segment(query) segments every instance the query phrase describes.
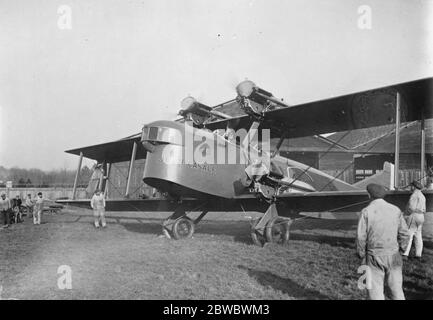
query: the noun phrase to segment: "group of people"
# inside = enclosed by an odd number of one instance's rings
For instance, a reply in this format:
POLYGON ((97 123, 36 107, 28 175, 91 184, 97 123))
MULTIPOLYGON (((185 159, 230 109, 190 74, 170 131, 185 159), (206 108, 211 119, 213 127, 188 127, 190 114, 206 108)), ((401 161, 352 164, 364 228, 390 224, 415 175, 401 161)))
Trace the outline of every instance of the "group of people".
MULTIPOLYGON (((405 299, 403 288, 403 261, 408 259, 413 242, 415 246, 415 258, 421 259, 423 250, 422 229, 426 207, 426 199, 422 192, 422 185, 417 181, 413 181, 411 185, 412 193, 404 213, 396 206, 385 201, 386 189, 380 184, 368 184, 367 191, 371 200, 368 206, 361 211, 357 229, 357 253, 362 260, 362 264, 368 266, 367 285, 369 298, 373 300, 381 300, 385 298, 384 290, 385 284, 388 288, 392 299, 405 299)), ((90 204, 94 214, 94 228, 106 228, 105 211, 105 196, 98 188, 91 199, 90 204)), ((15 200, 15 205, 25 206, 29 214, 33 214, 33 224, 40 225, 44 201, 40 191, 35 199, 31 199, 30 193, 23 205, 18 196, 15 200)), ((11 202, 3 192, 0 201, 0 209, 5 228, 9 226, 10 212, 13 207, 11 202)))
POLYGON ((385 284, 389 289, 391 299, 404 300, 403 283, 403 261, 408 260, 412 245, 415 242, 415 258, 421 259, 423 247, 422 230, 426 208, 426 199, 422 192, 422 184, 414 180, 411 185, 412 193, 404 213, 399 208, 385 201, 386 190, 383 186, 376 184, 368 184, 367 189, 369 195, 372 200, 368 206, 362 210, 358 223, 357 234, 357 253, 362 260, 362 264, 368 266, 367 283, 368 295, 371 300, 381 300, 385 299, 384 288, 385 284))
POLYGON ((18 195, 11 200, 7 197, 5 193, 2 193, 0 201, 0 215, 3 222, 2 224, 2 228, 8 228, 11 223, 11 216, 13 215, 15 223, 23 221, 22 214, 22 210, 25 208, 27 211, 29 217, 33 215, 33 222, 36 226, 41 224, 41 218, 44 205, 44 201, 42 193, 38 191, 36 199, 32 199, 31 194, 28 194, 23 204, 22 198, 18 195))
MULTIPOLYGON (((41 224, 41 219, 44 206, 44 200, 41 192, 38 192, 36 198, 32 200, 31 194, 28 194, 24 202, 24 204, 19 195, 17 195, 14 199, 10 200, 5 193, 1 193, 0 206, 0 217, 3 222, 2 224, 2 228, 8 228, 11 223, 11 216, 14 215, 14 222, 23 221, 21 213, 23 208, 25 208, 29 217, 33 215, 33 222, 36 226, 41 224)), ((105 212, 105 197, 101 190, 97 189, 92 198, 90 204, 94 212, 94 224, 95 228, 99 228, 101 225, 104 229, 106 227, 105 212)))

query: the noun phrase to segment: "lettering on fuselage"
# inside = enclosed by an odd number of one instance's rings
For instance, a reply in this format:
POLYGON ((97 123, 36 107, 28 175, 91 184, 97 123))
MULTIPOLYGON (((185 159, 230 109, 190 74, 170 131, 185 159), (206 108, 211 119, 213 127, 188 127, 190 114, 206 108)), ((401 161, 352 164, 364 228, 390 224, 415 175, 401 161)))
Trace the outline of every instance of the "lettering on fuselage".
POLYGON ((216 175, 216 171, 214 167, 212 167, 206 163, 202 164, 195 163, 191 164, 186 164, 189 168, 196 169, 203 171, 215 176, 216 175))
MULTIPOLYGON (((187 166, 189 168, 202 171, 202 172, 206 172, 212 175, 216 176, 216 169, 208 164, 207 163, 201 164, 195 162, 191 164, 189 163, 185 163, 185 161, 182 161, 182 163, 175 163, 175 165, 187 166)), ((167 164, 163 159, 159 159, 156 161, 159 161, 161 163, 167 164)))

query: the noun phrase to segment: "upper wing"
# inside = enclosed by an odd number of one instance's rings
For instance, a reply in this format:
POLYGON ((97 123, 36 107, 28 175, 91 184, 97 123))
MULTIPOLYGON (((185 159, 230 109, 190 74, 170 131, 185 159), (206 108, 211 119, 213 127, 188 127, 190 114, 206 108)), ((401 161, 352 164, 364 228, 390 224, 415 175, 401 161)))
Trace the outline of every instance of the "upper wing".
MULTIPOLYGON (((418 80, 332 98, 288 107, 281 108, 266 112, 260 129, 271 129, 271 137, 279 136, 284 132, 290 137, 299 137, 378 126, 395 123, 396 97, 398 91, 401 95, 401 122, 420 120, 423 116, 425 119, 433 118, 433 77, 418 80)), ((252 121, 250 116, 246 115, 226 120, 218 121, 206 124, 206 127, 212 130, 219 129, 224 129, 228 126, 237 129, 248 129, 252 121)))
POLYGON ((79 148, 65 151, 65 152, 77 155, 83 154, 83 156, 87 158, 96 160, 99 162, 105 161, 111 163, 129 161, 131 158, 134 142, 137 144, 136 155, 135 159, 142 159, 146 158, 146 151, 140 142, 141 134, 135 134, 135 135, 119 140, 101 144, 79 148))

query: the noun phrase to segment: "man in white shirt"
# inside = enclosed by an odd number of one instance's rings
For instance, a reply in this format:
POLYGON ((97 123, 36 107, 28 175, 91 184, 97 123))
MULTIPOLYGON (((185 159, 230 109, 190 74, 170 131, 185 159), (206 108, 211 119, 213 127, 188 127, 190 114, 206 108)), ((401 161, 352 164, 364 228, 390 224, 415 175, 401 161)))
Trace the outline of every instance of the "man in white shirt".
POLYGON ((413 192, 409 200, 406 210, 406 220, 409 230, 409 234, 410 236, 408 245, 406 250, 403 255, 408 258, 413 241, 415 237, 415 258, 421 258, 422 254, 423 247, 422 232, 422 227, 424 222, 426 209, 426 199, 422 192, 421 193, 422 185, 417 181, 412 181, 411 188, 413 192))
POLYGON ((38 192, 36 200, 34 206, 33 221, 34 225, 40 225, 41 223, 41 216, 43 211, 44 203, 43 197, 41 192, 38 192))
POLYGON ((2 218, 3 216, 4 226, 5 228, 9 227, 10 221, 10 217, 11 203, 9 199, 5 196, 7 195, 3 193, 1 196, 0 203, 0 211, 2 218))
POLYGON ((369 285, 367 286, 369 299, 374 300, 384 300, 384 285, 386 284, 389 289, 391 299, 396 300, 404 300, 405 298, 402 286, 403 280, 402 270, 403 262, 399 250, 404 251, 407 245, 409 235, 406 223, 403 217, 403 214, 399 208, 385 201, 386 190, 383 186, 376 184, 368 184, 367 190, 372 201, 367 207, 363 209, 358 223, 357 238, 357 251, 359 256, 362 260, 362 264, 368 267, 367 281, 369 285))
POLYGON ((104 194, 98 189, 97 189, 91 200, 90 204, 93 210, 94 214, 94 224, 95 228, 99 228, 99 221, 101 221, 101 224, 104 229, 106 227, 105 214, 105 204, 106 206, 104 194))

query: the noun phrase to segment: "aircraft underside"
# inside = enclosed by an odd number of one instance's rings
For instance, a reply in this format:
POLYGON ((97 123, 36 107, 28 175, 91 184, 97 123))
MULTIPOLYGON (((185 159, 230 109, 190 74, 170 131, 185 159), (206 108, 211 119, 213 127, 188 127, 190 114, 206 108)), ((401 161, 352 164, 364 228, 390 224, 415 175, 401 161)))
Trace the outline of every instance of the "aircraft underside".
MULTIPOLYGON (((295 219, 308 217, 315 218, 339 220, 337 219, 350 220, 357 219, 357 215, 370 201, 365 191, 349 191, 345 192, 317 192, 284 194, 278 197, 274 201, 268 202, 262 198, 253 195, 227 199, 202 194, 199 198, 182 197, 175 199, 112 199, 106 200, 106 211, 174 212, 171 216, 163 222, 163 231, 166 236, 181 239, 192 237, 195 227, 208 212, 230 212, 234 214, 241 214, 252 211, 263 213, 262 217, 251 222, 251 236, 254 243, 258 245, 263 245, 268 242, 283 244, 288 242, 290 233, 289 226, 295 219), (202 212, 198 218, 193 219, 188 216, 190 212, 202 212)), ((410 191, 389 191, 386 200, 404 210, 410 196, 410 191)), ((84 208, 90 208, 90 200, 61 200, 57 202, 84 208)), ((424 191, 427 202, 427 211, 433 211, 433 190, 424 191)))

